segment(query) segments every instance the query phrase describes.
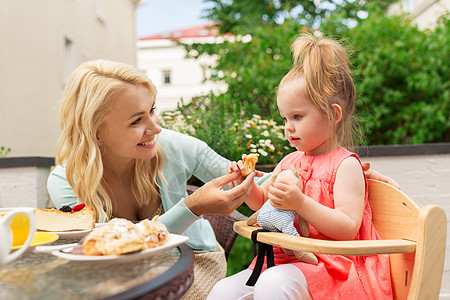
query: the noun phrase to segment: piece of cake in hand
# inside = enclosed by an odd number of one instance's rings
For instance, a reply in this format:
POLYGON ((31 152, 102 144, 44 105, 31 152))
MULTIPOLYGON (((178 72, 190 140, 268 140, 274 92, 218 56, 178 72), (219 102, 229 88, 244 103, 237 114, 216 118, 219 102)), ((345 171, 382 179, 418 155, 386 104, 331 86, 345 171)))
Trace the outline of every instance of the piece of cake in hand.
POLYGON ((118 255, 125 254, 157 247, 164 244, 168 234, 166 227, 162 224, 155 221, 157 219, 149 220, 145 219, 137 224, 134 224, 128 220, 120 218, 116 218, 108 222, 106 226, 94 229, 85 239, 82 245, 84 255, 118 255))
POLYGON ((256 168, 256 164, 258 160, 259 154, 252 153, 252 154, 247 155, 244 162, 244 167, 241 171, 241 173, 243 176, 247 176, 252 172, 254 172, 256 168))
POLYGON ((92 230, 95 226, 95 213, 92 207, 82 204, 78 204, 72 208, 65 206, 59 210, 55 209, 36 209, 35 212, 37 229, 41 231, 51 231, 58 232, 82 230, 92 230))

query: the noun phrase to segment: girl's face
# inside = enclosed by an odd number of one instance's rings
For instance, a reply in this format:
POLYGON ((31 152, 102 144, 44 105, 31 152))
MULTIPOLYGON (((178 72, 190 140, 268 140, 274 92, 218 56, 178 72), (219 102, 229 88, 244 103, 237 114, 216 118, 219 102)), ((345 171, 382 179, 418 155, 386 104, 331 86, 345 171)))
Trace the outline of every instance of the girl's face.
POLYGON ((332 137, 333 124, 329 120, 326 115, 315 106, 310 99, 307 93, 304 79, 300 79, 281 85, 278 91, 277 98, 277 104, 281 115, 285 123, 285 136, 296 149, 304 152, 308 155, 320 155, 326 153, 335 148, 335 144, 332 137))
POLYGON ((157 136, 161 131, 159 124, 159 119, 156 114, 155 101, 150 91, 146 86, 140 85, 137 86, 129 85, 124 91, 113 98, 111 106, 104 122, 97 134, 98 139, 103 158, 117 162, 123 161, 127 162, 134 159, 149 159, 154 157, 157 152, 156 144, 157 140, 157 136))

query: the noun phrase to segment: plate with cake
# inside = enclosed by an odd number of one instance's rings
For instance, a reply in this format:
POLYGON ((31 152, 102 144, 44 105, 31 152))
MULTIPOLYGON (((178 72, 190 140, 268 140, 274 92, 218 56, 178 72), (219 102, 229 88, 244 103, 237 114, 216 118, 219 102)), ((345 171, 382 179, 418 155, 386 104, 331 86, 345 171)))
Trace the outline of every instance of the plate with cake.
POLYGON ((94 229, 79 243, 75 246, 71 245, 66 248, 50 252, 54 255, 69 260, 75 261, 98 262, 111 262, 115 263, 122 262, 128 262, 146 258, 169 250, 187 241, 189 237, 169 233, 164 225, 156 222, 156 219, 150 220, 143 220, 136 224, 125 219, 119 218, 113 219, 104 226, 94 229))
POLYGON ((35 211, 37 231, 56 233, 62 239, 75 239, 82 238, 94 229, 94 228, 102 226, 102 223, 95 223, 95 213, 93 208, 84 204, 79 204, 74 207, 64 206, 60 209, 36 209, 35 211))
MULTIPOLYGON (((79 239, 83 238, 87 234, 93 230, 91 229, 87 229, 89 230, 80 230, 60 231, 40 231, 39 229, 39 232, 46 232, 53 233, 57 234, 60 238, 61 239, 79 239)), ((95 223, 94 229, 99 227, 104 226, 105 223, 95 223)))

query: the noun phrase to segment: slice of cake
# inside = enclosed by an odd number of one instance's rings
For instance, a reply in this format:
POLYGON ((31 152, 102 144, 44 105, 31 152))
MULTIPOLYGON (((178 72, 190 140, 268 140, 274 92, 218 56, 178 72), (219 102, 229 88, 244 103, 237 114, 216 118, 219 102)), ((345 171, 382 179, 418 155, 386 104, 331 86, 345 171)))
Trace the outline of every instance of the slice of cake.
POLYGON ((59 210, 55 209, 36 209, 35 212, 37 229, 43 231, 54 231, 59 232, 81 230, 89 230, 95 228, 95 213, 92 207, 80 203, 72 208, 65 206, 59 210))

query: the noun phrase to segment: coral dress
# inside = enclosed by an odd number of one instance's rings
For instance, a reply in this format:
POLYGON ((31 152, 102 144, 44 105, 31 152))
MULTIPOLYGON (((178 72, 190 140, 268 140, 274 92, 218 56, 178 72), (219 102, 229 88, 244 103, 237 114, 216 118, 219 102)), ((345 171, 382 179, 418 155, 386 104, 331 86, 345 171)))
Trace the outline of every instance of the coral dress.
MULTIPOLYGON (((280 248, 274 246, 275 265, 292 264, 299 268, 305 276, 313 299, 319 300, 326 299, 343 299, 347 300, 354 299, 360 300, 367 299, 393 299, 392 293, 389 260, 388 255, 357 256, 346 256, 317 254, 319 263, 314 265, 301 262, 293 256, 286 255, 280 248)), ((303 181, 305 194, 325 206, 334 208, 333 189, 337 170, 341 162, 345 159, 352 156, 358 159, 357 155, 342 148, 337 148, 327 153, 319 156, 308 156, 303 152, 297 151, 286 156, 280 163, 282 170, 289 169, 293 164, 303 181)), ((367 199, 368 191, 366 182, 366 192, 363 218, 360 229, 354 240, 368 240, 381 239, 372 222, 372 212, 367 199)), ((331 240, 310 225, 310 238, 331 240)), ((249 268, 253 270, 255 259, 249 268)), ((297 219, 295 225, 300 233, 297 219)))

